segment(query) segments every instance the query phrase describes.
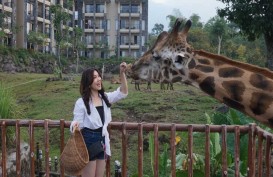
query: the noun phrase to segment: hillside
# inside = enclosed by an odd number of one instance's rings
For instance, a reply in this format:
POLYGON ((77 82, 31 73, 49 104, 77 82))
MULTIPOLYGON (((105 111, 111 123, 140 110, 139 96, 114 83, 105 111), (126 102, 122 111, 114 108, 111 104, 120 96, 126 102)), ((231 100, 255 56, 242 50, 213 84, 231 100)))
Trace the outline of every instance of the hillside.
MULTIPOLYGON (((190 124, 191 123, 206 123, 204 112, 211 113, 218 104, 218 102, 191 86, 187 86, 179 83, 174 83, 174 90, 160 90, 159 84, 152 84, 152 91, 146 90, 146 84, 141 85, 141 91, 136 91, 130 79, 128 79, 129 90, 129 94, 127 98, 113 105, 112 109, 113 119, 115 121, 146 122, 169 122, 190 124)), ((20 73, 12 74, 0 73, 0 81, 7 87, 12 89, 19 103, 24 109, 24 119, 60 119, 71 120, 74 103, 79 96, 79 89, 80 75, 69 75, 70 81, 46 81, 47 78, 54 77, 53 75, 43 74, 34 74, 20 73)), ((106 91, 111 91, 117 88, 119 85, 110 83, 110 81, 104 81, 104 87, 106 91)))

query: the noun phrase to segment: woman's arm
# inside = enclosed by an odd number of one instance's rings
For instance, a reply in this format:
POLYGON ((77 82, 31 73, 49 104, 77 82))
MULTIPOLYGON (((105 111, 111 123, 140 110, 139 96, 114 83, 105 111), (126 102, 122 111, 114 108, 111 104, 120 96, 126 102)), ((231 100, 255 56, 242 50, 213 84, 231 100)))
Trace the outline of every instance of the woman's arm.
POLYGON ((128 88, 127 81, 125 73, 126 68, 127 64, 124 62, 123 61, 120 65, 120 78, 121 84, 120 91, 125 94, 128 94, 128 88))
POLYGON ((84 104, 82 100, 82 98, 81 98, 77 100, 75 104, 73 113, 74 117, 72 123, 71 121, 70 130, 72 133, 74 128, 75 129, 77 127, 81 128, 82 126, 83 128, 83 122, 85 110, 84 104))

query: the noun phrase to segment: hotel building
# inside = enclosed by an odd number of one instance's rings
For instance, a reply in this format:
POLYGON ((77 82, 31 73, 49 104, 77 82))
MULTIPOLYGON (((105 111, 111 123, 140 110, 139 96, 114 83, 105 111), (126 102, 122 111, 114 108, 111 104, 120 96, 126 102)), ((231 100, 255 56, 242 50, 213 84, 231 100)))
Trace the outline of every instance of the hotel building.
POLYGON ((30 31, 40 32, 47 35, 47 39, 45 45, 38 48, 40 51, 54 53, 56 52, 56 43, 54 39, 54 30, 52 20, 52 14, 50 14, 50 6, 60 4, 70 16, 69 20, 63 26, 67 27, 71 36, 73 35, 73 27, 77 26, 83 29, 84 33, 82 40, 86 45, 86 48, 80 54, 89 58, 110 58, 111 56, 120 57, 131 57, 136 58, 142 55, 147 49, 146 45, 148 38, 148 0, 74 0, 72 7, 68 7, 69 0, 0 0, 0 13, 4 14, 5 18, 4 22, 1 27, 8 34, 4 41, 6 45, 15 46, 18 48, 33 48, 27 37, 30 31))

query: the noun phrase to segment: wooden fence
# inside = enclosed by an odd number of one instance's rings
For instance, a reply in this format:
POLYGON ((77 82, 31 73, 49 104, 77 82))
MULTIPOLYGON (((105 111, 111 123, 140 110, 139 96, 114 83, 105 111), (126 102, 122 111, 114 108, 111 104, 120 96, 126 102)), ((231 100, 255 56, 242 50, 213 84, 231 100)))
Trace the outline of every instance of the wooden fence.
MULTIPOLYGON (((136 143, 138 156, 137 167, 138 177, 143 177, 143 166, 147 164, 143 164, 143 132, 153 132, 154 142, 154 164, 153 171, 154 177, 159 177, 159 131, 165 131, 170 132, 170 142, 171 177, 176 177, 176 153, 175 138, 177 132, 188 132, 187 142, 188 166, 188 176, 190 177, 194 176, 193 171, 194 154, 193 151, 193 132, 199 132, 204 135, 205 163, 205 177, 211 177, 210 146, 210 134, 217 132, 221 134, 222 164, 222 176, 228 176, 227 151, 227 134, 230 133, 234 134, 234 147, 235 177, 239 177, 240 147, 240 136, 248 133, 248 160, 247 177, 271 177, 271 147, 273 138, 272 134, 267 132, 254 124, 244 125, 245 126, 223 125, 197 125, 154 123, 139 123, 117 122, 111 122, 108 127, 111 140, 112 131, 120 131, 122 139, 121 152, 122 156, 121 165, 121 176, 126 177, 128 176, 128 137, 130 135, 129 131, 134 131, 138 134, 138 139, 136 143)), ((35 171, 35 143, 37 143, 34 138, 35 130, 39 127, 44 129, 44 141, 45 149, 44 156, 45 176, 50 177, 50 156, 49 158, 50 142, 49 133, 51 128, 56 128, 60 130, 60 154, 63 150, 65 145, 65 133, 65 129, 69 128, 71 122, 62 120, 58 121, 54 120, 6 120, 0 119, 1 133, 2 163, 2 177, 6 177, 7 175, 6 163, 7 159, 7 127, 15 127, 16 155, 16 173, 18 177, 22 176, 21 173, 20 144, 21 140, 20 129, 25 126, 28 130, 30 153, 30 165, 29 176, 33 177, 36 176, 35 171)), ((106 165, 106 177, 111 177, 111 170, 110 166, 111 158, 109 158, 106 165)), ((61 177, 65 176, 64 170, 61 166, 59 172, 61 177)))

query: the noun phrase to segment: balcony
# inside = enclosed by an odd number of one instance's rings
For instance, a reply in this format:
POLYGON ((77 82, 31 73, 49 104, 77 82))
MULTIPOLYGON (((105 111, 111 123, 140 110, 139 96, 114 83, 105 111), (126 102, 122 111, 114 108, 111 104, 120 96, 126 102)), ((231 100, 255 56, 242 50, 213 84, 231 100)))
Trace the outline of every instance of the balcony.
POLYGON ((95 17, 93 16, 98 17, 104 17, 104 13, 85 13, 84 16, 87 17, 95 17))
MULTIPOLYGON (((153 150, 153 171, 154 177, 158 177, 160 169, 160 161, 159 156, 163 153, 160 147, 160 143, 159 132, 168 132, 166 139, 170 147, 169 151, 166 155, 170 162, 170 176, 175 177, 177 168, 182 168, 190 177, 195 175, 194 167, 196 162, 194 143, 194 134, 198 134, 204 141, 199 143, 204 149, 203 155, 205 164, 202 165, 202 171, 204 171, 205 177, 210 177, 212 165, 211 156, 214 153, 210 149, 212 145, 210 139, 211 136, 218 134, 220 138, 219 147, 221 151, 219 159, 222 176, 233 176, 240 177, 240 137, 245 135, 247 139, 248 152, 246 153, 248 157, 247 164, 247 176, 252 177, 269 177, 272 175, 271 162, 272 145, 273 135, 267 132, 254 124, 241 126, 233 125, 197 125, 158 123, 140 123, 118 122, 111 122, 108 127, 111 140, 115 141, 119 138, 121 142, 120 146, 115 152, 121 155, 121 173, 123 177, 128 176, 130 169, 128 165, 129 160, 129 152, 134 154, 137 158, 135 163, 138 170, 137 172, 139 177, 144 177, 143 171, 144 167, 150 166, 150 161, 147 163, 144 162, 144 137, 147 133, 151 133, 153 137, 150 141, 154 143, 153 150), (186 152, 187 157, 182 167, 177 167, 176 150, 176 133, 186 133, 186 152), (232 158, 228 156, 228 142, 233 144, 234 148, 234 154, 232 158), (234 174, 229 171, 228 163, 228 159, 234 161, 234 174), (132 147, 136 147, 136 151, 132 151, 132 147), (129 142, 130 138, 136 139, 133 141, 129 142), (183 168, 185 164, 188 168, 183 168)), ((36 177, 37 160, 43 161, 44 166, 41 167, 44 174, 49 177, 51 173, 50 148, 53 144, 51 144, 50 134, 55 128, 60 132, 59 141, 59 156, 63 150, 65 145, 65 132, 69 133, 68 129, 71 122, 62 120, 58 121, 48 120, 24 120, 0 119, 2 152, 2 158, 0 174, 4 177, 9 176, 7 170, 8 150, 6 146, 7 141, 6 136, 8 128, 15 132, 16 162, 14 164, 17 176, 21 176, 22 158, 17 154, 21 154, 20 144, 21 140, 21 132, 28 133, 29 154, 25 158, 29 158, 28 162, 30 168, 27 175, 31 177, 36 177), (43 131, 44 135, 43 141, 45 150, 44 153, 44 158, 38 159, 39 154, 35 156, 35 146, 38 142, 34 135, 37 130, 43 131)), ((106 168, 106 177, 111 177, 111 164, 115 159, 108 158, 106 168)), ((59 176, 65 177, 64 169, 60 165, 59 176)))
POLYGON ((136 29, 133 27, 134 28, 127 27, 126 28, 122 28, 120 29, 120 33, 130 33, 128 32, 135 33, 139 33, 140 31, 140 29, 136 29))
POLYGON ((38 2, 46 5, 46 6, 50 6, 51 4, 52 3, 48 0, 45 0, 45 3, 44 0, 38 0, 38 2))
POLYGON ((140 17, 140 13, 120 13, 120 17, 129 17, 127 18, 132 17, 140 17))
POLYGON ((38 12, 38 17, 43 18, 50 20, 50 16, 47 12, 47 14, 40 12, 38 12))

